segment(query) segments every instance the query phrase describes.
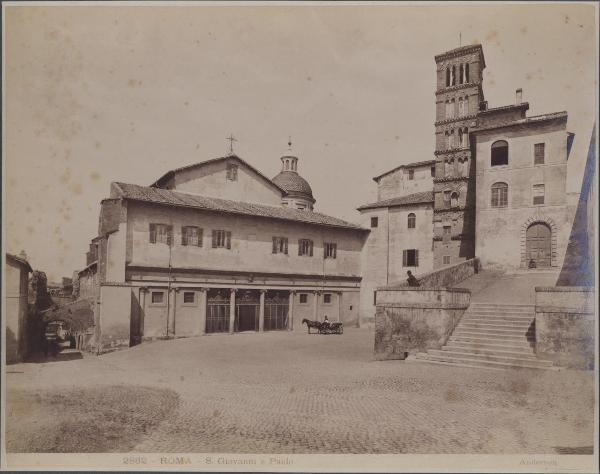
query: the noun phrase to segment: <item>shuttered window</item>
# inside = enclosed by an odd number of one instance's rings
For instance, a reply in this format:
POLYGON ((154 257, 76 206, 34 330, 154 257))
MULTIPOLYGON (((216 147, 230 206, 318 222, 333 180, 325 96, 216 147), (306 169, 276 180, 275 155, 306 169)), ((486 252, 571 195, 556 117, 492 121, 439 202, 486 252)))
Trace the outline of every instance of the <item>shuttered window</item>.
POLYGON ((540 165, 544 164, 545 160, 545 143, 539 143, 534 145, 534 165, 540 165))
POLYGON ((191 226, 182 226, 181 235, 181 244, 184 246, 195 246, 202 247, 203 231, 202 229, 197 227, 191 226))
POLYGON ((288 255, 288 238, 286 237, 273 237, 272 244, 272 254, 276 254, 280 253, 288 255))
POLYGON ((535 205, 539 205, 544 204, 545 200, 545 188, 544 184, 536 184, 538 185, 533 185, 533 192, 532 190, 533 198, 533 204, 535 205))
POLYGON ((149 226, 149 243, 163 243, 171 246, 172 240, 172 226, 164 224, 155 224, 151 223, 149 226))
POLYGON ((500 208, 507 207, 508 199, 508 185, 505 183, 494 183, 491 188, 491 207, 500 208))
POLYGON ((299 239, 298 244, 298 255, 301 256, 313 256, 313 241, 308 239, 299 239))
POLYGON ((408 250, 403 250, 403 267, 418 267, 418 250, 416 249, 406 249, 408 250))
POLYGON ((324 246, 324 258, 336 259, 337 253, 337 244, 335 243, 325 243, 324 246))
POLYGON ((212 230, 212 248, 224 248, 231 249, 231 232, 223 230, 212 230))

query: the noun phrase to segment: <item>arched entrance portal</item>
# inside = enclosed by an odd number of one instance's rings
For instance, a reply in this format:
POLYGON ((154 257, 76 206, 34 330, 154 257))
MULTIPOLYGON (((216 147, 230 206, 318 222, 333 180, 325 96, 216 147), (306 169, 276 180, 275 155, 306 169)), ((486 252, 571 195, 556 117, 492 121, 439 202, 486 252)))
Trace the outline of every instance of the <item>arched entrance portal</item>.
POLYGON ((552 248, 551 243, 551 230, 549 226, 544 223, 537 222, 528 227, 526 233, 526 264, 530 267, 551 267, 551 252, 552 248))

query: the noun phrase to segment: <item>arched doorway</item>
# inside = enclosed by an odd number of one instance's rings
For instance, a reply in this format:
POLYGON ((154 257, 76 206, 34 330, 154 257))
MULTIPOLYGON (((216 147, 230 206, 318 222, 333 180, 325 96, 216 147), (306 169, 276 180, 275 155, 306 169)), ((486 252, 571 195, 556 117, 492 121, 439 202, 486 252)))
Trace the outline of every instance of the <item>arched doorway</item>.
POLYGON ((549 226, 544 223, 538 223, 534 223, 527 228, 526 235, 526 265, 529 267, 551 267, 551 230, 549 226))

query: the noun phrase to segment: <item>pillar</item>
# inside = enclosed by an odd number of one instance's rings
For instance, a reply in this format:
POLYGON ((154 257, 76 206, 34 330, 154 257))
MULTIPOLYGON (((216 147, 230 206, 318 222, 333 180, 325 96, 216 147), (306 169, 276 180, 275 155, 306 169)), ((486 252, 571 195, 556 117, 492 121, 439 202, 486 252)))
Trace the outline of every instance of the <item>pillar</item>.
POLYGON ((340 322, 341 312, 341 308, 342 292, 338 292, 337 295, 338 302, 337 307, 337 322, 340 322))
POLYGON ((288 330, 292 330, 294 329, 293 320, 293 311, 294 305, 295 291, 290 291, 289 294, 289 302, 288 323, 288 330))
POLYGON ((319 292, 317 291, 314 292, 313 303, 313 319, 314 321, 318 321, 317 315, 318 307, 318 300, 319 292))
POLYGON ((264 331, 264 327, 265 305, 265 296, 266 290, 260 290, 260 299, 259 320, 259 332, 263 332, 264 331))
POLYGON ((140 339, 143 339, 144 333, 144 322, 145 318, 146 300, 146 295, 148 291, 148 287, 141 287, 139 291, 140 291, 140 322, 139 326, 140 332, 140 339))
POLYGON ((230 309, 229 328, 229 332, 231 335, 234 331, 235 315, 235 304, 236 290, 231 288, 230 293, 230 309))
POLYGON ((177 287, 172 289, 172 301, 171 308, 172 306, 171 313, 172 317, 170 318, 171 324, 171 334, 174 338, 176 335, 176 316, 177 296, 180 290, 181 289, 177 287))
POLYGON ((199 327, 198 334, 205 335, 206 325, 206 321, 207 299, 207 288, 200 288, 199 293, 199 327))

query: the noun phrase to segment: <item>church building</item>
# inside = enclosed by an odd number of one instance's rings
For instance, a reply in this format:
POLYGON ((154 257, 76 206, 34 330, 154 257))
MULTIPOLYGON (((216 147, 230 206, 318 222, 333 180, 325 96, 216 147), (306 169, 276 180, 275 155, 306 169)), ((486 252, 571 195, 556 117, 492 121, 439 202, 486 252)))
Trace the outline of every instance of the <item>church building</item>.
POLYGON ((483 72, 486 66, 482 45, 476 44, 458 48, 435 56, 436 74, 435 106, 436 110, 434 159, 402 165, 374 178, 378 186, 378 201, 358 208, 361 214, 361 225, 371 228, 362 256, 361 313, 364 317, 375 313, 376 287, 405 282, 407 270, 418 276, 477 257, 484 267, 496 267, 510 271, 561 267, 575 210, 566 200, 567 162, 574 136, 566 130, 567 112, 560 112, 528 117, 529 104, 522 100, 523 90, 517 89, 514 104, 489 109, 483 90, 483 72))
POLYGON ((302 319, 340 321, 347 325, 358 324, 360 280, 360 255, 368 229, 312 210, 315 202, 310 185, 298 173, 298 157, 285 155, 282 159, 282 171, 271 180, 235 154, 225 156, 169 171, 149 186, 116 182, 111 184, 110 196, 101 203, 98 237, 93 240, 87 269, 98 268, 93 274, 97 282, 97 338, 103 346, 132 345, 149 338, 252 331, 303 330, 302 319))

